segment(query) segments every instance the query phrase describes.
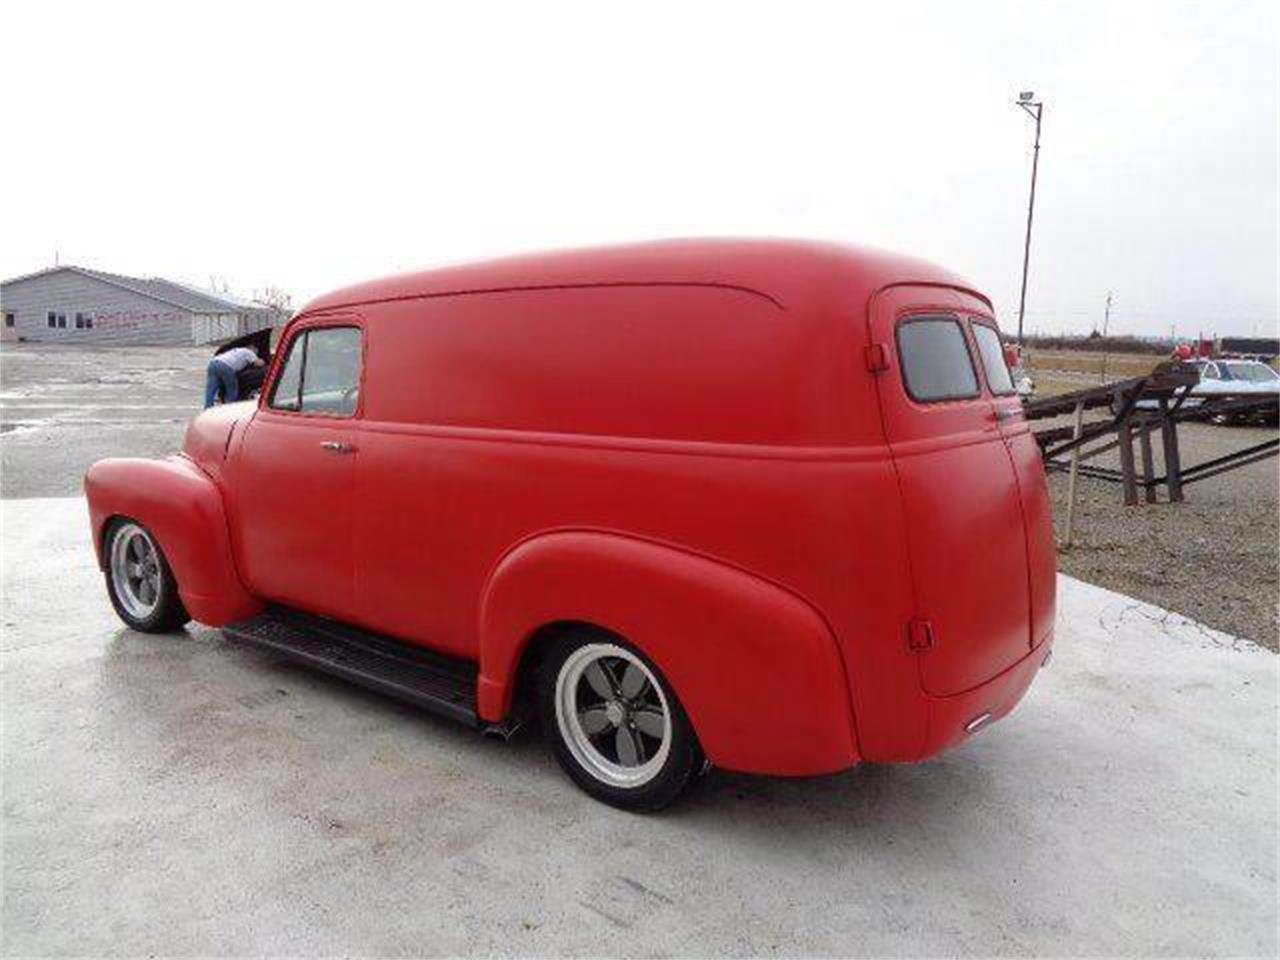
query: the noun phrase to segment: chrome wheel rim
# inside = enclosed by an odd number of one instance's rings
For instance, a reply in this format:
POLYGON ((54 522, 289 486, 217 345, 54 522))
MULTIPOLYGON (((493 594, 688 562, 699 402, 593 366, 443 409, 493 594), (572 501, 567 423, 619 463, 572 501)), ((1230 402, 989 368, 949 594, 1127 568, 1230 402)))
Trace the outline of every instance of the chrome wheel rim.
POLYGON ((671 749, 671 713, 663 691, 650 669, 633 652, 612 643, 588 644, 574 651, 560 668, 556 684, 556 714, 561 738, 577 762, 597 780, 617 788, 636 788, 652 780, 664 766, 671 749))
POLYGON ((117 528, 111 544, 110 559, 112 579, 121 604, 130 615, 139 620, 148 619, 154 612, 159 602, 162 580, 159 552, 149 534, 140 526, 134 523, 126 523, 117 528))

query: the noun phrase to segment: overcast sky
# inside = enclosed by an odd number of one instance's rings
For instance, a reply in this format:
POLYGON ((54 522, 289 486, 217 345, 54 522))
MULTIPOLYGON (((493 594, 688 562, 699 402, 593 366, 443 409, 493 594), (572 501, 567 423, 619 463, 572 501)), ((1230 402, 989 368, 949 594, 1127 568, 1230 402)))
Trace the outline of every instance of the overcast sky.
POLYGON ((1012 105, 1018 90, 1034 90, 1046 103, 1027 316, 1031 330, 1085 332, 1100 320, 1108 289, 1115 292, 1114 332, 1272 334, 1277 318, 1277 21, 1273 3, 803 3, 512 3, 353 4, 113 3, 72 6, 42 0, 3 7, 5 144, 0 152, 0 276, 65 262, 206 284, 215 275, 243 294, 273 284, 303 301, 329 288, 397 270, 524 250, 672 236, 783 235, 841 239, 911 252, 957 269, 994 297, 1006 330, 1015 324, 1034 122, 1012 105))

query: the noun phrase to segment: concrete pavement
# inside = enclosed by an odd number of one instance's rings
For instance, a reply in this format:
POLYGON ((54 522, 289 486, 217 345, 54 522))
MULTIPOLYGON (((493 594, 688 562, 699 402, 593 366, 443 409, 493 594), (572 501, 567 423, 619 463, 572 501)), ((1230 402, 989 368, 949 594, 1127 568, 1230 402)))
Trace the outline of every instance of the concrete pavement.
POLYGON ((3 874, 4 955, 431 955, 435 954, 560 955, 1275 955, 1277 948, 1277 657, 1265 651, 1123 596, 1063 578, 1056 659, 1013 715, 942 758, 922 766, 862 769, 830 778, 790 781, 714 773, 689 800, 660 817, 632 817, 592 802, 570 785, 535 739, 504 744, 240 646, 203 627, 165 638, 126 631, 111 612, 89 548, 83 500, 45 499, 0 502, 3 531, 3 874))

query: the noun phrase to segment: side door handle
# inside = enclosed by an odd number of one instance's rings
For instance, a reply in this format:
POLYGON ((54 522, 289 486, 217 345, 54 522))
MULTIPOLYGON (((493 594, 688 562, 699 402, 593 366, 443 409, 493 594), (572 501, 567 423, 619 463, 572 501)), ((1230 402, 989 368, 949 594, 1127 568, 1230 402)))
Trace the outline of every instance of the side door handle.
POLYGON ((351 454, 356 452, 357 448, 352 444, 336 441, 322 441, 319 446, 327 451, 339 454, 351 454))

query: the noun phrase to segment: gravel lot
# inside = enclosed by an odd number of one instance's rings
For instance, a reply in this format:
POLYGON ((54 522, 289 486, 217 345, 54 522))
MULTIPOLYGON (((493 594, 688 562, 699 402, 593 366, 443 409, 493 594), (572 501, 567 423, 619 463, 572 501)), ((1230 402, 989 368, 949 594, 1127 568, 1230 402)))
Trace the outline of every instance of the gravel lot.
MULTIPOLYGON (((1059 566, 1063 572, 1181 613, 1207 625, 1277 650, 1280 560, 1277 556, 1280 460, 1273 458, 1186 487, 1184 503, 1124 506, 1120 486, 1082 477, 1078 482, 1076 534, 1072 549, 1059 551, 1059 566)), ((1179 428, 1183 465, 1205 461, 1277 436, 1274 429, 1185 424, 1179 428)), ((1067 476, 1057 473, 1050 481, 1059 536, 1065 515, 1067 476)), ((1091 462, 1115 466, 1104 455, 1091 462)))
MULTIPOLYGON (((1280 648, 1280 459, 1272 458, 1185 487, 1185 502, 1173 506, 1164 501, 1154 505, 1124 506, 1119 485, 1080 477, 1074 543, 1070 550, 1059 550, 1059 568, 1065 573, 1182 613, 1204 624, 1252 640, 1274 651, 1280 648)), ((1178 427, 1183 468, 1276 438, 1276 428, 1185 423, 1178 427)), ((1077 390, 1097 383, 1096 377, 1059 371, 1037 377, 1038 394, 1053 394, 1077 390)), ((1067 481, 1065 473, 1049 477, 1059 541, 1064 533, 1067 481)), ((1114 451, 1089 461, 1102 466, 1119 467, 1118 453, 1114 451)), ((1163 461, 1159 436, 1153 438, 1156 473, 1162 472, 1163 461)), ((1069 424, 1069 417, 1037 423, 1036 427, 1069 424)), ((1086 414, 1087 421, 1102 416, 1096 411, 1086 414)))

